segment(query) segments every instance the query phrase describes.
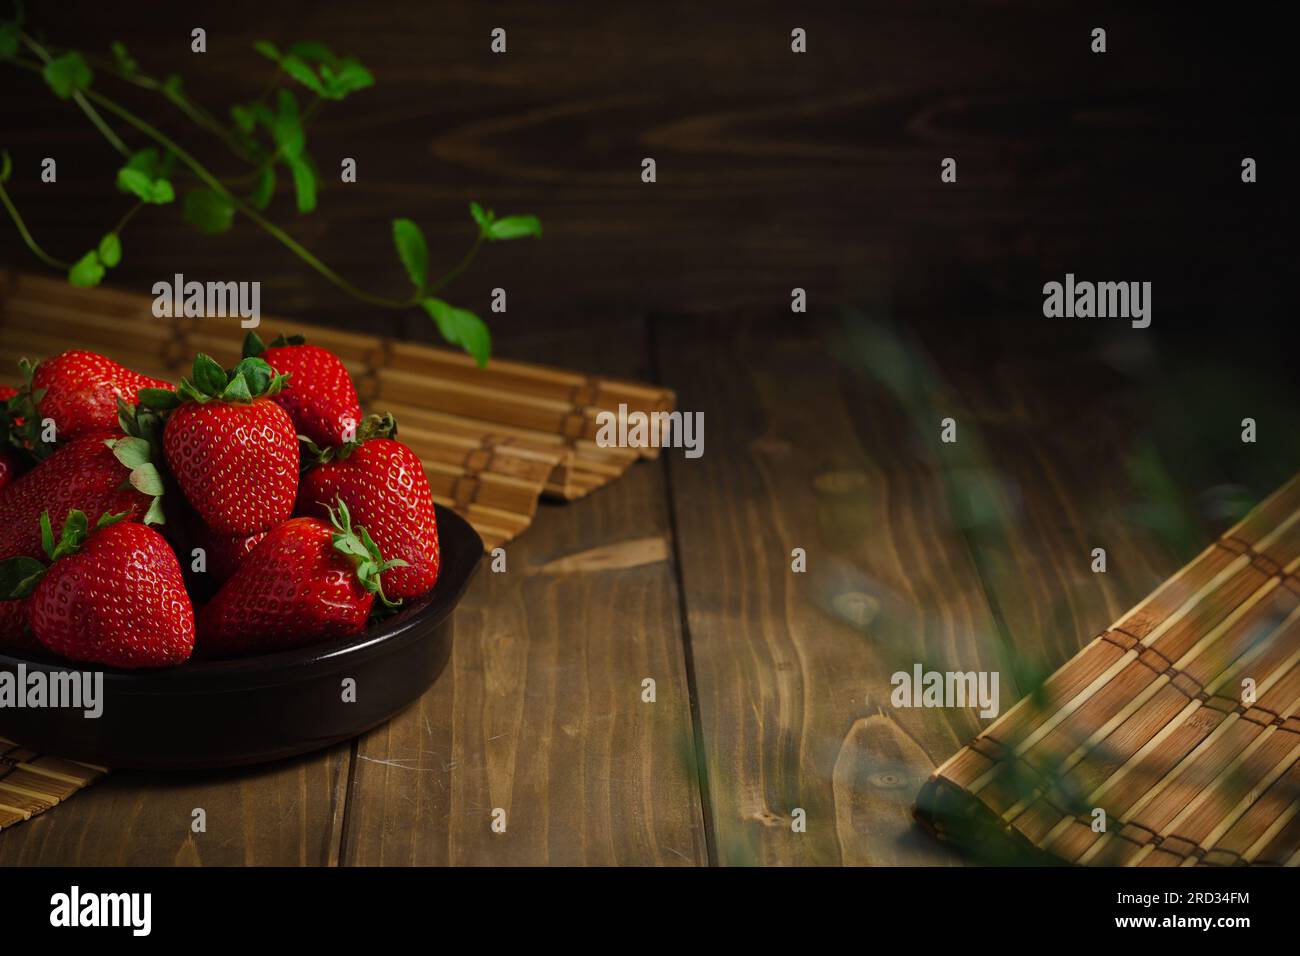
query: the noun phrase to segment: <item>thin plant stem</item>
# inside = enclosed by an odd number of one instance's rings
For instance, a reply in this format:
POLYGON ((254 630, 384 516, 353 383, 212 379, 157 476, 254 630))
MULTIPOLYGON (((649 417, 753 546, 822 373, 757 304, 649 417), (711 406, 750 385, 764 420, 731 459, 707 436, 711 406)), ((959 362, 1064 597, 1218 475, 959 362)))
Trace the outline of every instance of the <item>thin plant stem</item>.
POLYGON ((27 227, 22 217, 2 184, 0 184, 0 201, 4 206, 15 224, 23 241, 32 252, 45 264, 49 267, 65 271, 71 269, 72 265, 56 258, 45 252, 36 241, 27 227))

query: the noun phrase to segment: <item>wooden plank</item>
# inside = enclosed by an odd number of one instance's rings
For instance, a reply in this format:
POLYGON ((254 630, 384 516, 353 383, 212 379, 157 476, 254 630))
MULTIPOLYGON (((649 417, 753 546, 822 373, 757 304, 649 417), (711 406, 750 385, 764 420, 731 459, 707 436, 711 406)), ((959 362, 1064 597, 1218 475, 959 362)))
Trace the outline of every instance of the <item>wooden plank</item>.
POLYGON ((215 865, 222 866, 336 865, 350 757, 348 744, 274 764, 221 772, 152 772, 117 770, 64 803, 24 823, 0 831, 0 865, 121 866, 215 865), (195 809, 206 812, 206 832, 192 832, 195 809))
POLYGON ((692 460, 667 451, 718 861, 723 864, 953 863, 957 857, 914 826, 910 802, 932 768, 977 732, 981 722, 971 708, 897 709, 890 705, 891 675, 923 662, 927 669, 997 670, 993 621, 943 488, 926 459, 918 427, 885 391, 853 376, 836 360, 843 346, 824 323, 735 318, 728 327, 664 319, 655 329, 662 380, 674 383, 684 412, 704 412, 706 442, 703 457, 692 460), (793 573, 791 553, 796 546, 807 551, 807 573, 793 573), (792 815, 798 807, 807 814, 807 832, 794 832, 792 815))
MULTIPOLYGON (((618 483, 561 509, 543 507, 527 536, 507 547, 507 572, 493 574, 486 565, 458 609, 453 659, 441 679, 416 705, 359 741, 344 844, 345 864, 494 864, 498 865, 599 864, 675 865, 707 862, 676 583, 671 559, 664 476, 659 464, 634 465, 618 483), (656 681, 656 703, 642 702, 642 680, 656 681), (493 810, 505 811, 505 833, 493 832, 493 810)), ((570 364, 644 374, 627 342, 644 341, 640 319, 597 334, 577 321, 543 332, 546 345, 520 338, 513 345, 531 356, 550 350, 570 364)))

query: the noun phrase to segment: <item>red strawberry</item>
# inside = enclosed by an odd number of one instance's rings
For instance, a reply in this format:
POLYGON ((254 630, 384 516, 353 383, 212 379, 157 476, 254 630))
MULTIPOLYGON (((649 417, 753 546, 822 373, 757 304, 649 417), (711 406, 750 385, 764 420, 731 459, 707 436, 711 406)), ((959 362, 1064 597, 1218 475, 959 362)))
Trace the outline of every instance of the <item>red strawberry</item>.
POLYGON ((139 440, 101 434, 80 437, 58 448, 51 456, 15 481, 0 496, 0 561, 19 555, 38 558, 42 553, 40 519, 43 511, 65 514, 72 509, 94 514, 125 512, 129 518, 156 520, 157 514, 152 510, 151 497, 162 490, 152 484, 158 476, 152 465, 123 464, 119 457, 128 451, 135 452, 139 440), (127 481, 133 481, 148 491, 137 490, 127 481), (108 441, 117 442, 118 448, 108 448, 108 441))
POLYGON ((346 505, 340 504, 337 512, 330 511, 330 522, 310 517, 295 518, 272 529, 198 615, 199 649, 214 656, 275 651, 360 633, 365 627, 377 595, 388 605, 379 582, 380 574, 393 564, 385 561, 363 527, 353 530, 346 505))
POLYGON ((254 332, 248 332, 244 344, 244 357, 261 357, 277 372, 290 376, 290 382, 274 399, 290 416, 298 432, 320 446, 336 446, 352 438, 361 422, 362 414, 355 388, 342 361, 324 348, 306 344, 303 336, 279 337, 266 348, 254 332))
POLYGON ((173 389, 169 383, 140 374, 94 352, 70 350, 43 361, 32 370, 28 364, 23 366, 31 373, 28 391, 28 429, 40 429, 42 419, 52 419, 56 428, 57 441, 62 442, 87 434, 116 430, 118 422, 118 399, 134 406, 141 388, 173 389))
POLYGON ((106 515, 91 529, 83 512, 70 510, 56 545, 47 512, 42 519, 43 542, 51 563, 48 568, 30 558, 14 558, 0 566, 0 579, 8 597, 28 597, 27 618, 34 636, 45 648, 72 660, 126 668, 149 668, 176 665, 189 658, 194 646, 194 615, 175 556, 161 535, 145 525, 121 520, 122 515, 106 515))
POLYGON ((298 476, 298 439, 289 415, 269 398, 283 387, 284 379, 258 358, 245 359, 229 374, 208 356, 200 354, 194 364, 193 380, 184 380, 175 394, 144 389, 140 401, 154 409, 172 409, 163 432, 163 447, 167 461, 185 497, 213 533, 226 536, 247 535, 265 531, 291 516, 296 496, 298 476))
POLYGON ((194 537, 194 546, 203 548, 205 553, 206 572, 215 583, 223 583, 231 577, 240 565, 266 536, 267 532, 258 532, 248 535, 220 536, 205 527, 197 530, 194 537))
POLYGON ((434 501, 421 461, 410 448, 388 436, 396 434, 396 424, 391 415, 366 419, 358 433, 359 441, 333 449, 308 448, 322 462, 306 471, 300 479, 298 514, 323 514, 324 503, 340 500, 347 505, 354 521, 366 528, 384 554, 406 563, 383 574, 384 591, 394 599, 412 598, 428 592, 435 584, 441 564, 434 501))
POLYGON ((27 600, 0 600, 0 649, 19 650, 40 650, 40 645, 32 634, 27 623, 27 600))

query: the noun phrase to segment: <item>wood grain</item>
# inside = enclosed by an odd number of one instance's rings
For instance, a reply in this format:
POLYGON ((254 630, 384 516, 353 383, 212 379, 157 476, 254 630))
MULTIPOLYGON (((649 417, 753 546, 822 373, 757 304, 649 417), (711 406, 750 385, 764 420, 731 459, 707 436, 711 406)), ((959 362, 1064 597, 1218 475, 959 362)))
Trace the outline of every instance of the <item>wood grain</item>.
POLYGON ((27 822, 0 832, 0 866, 21 865, 111 866, 214 866, 313 866, 336 865, 350 758, 349 746, 343 745, 284 762, 233 771, 205 773, 117 771, 63 804, 27 822), (206 810, 206 832, 192 832, 193 810, 206 810))
MULTIPOLYGON (((433 689, 403 715, 359 740, 344 846, 345 864, 674 865, 707 862, 682 641, 663 474, 658 464, 643 463, 606 488, 562 508, 543 506, 529 534, 507 547, 507 572, 493 574, 486 566, 457 610, 453 661, 433 689), (641 700, 645 678, 655 680, 655 703, 641 700), (505 833, 492 831, 493 810, 505 811, 505 833)), ((568 365, 644 375, 644 354, 611 350, 594 326, 570 322, 544 346, 535 344, 530 355, 563 354, 568 365)), ((604 321, 600 327, 619 341, 641 326, 604 321)))
POLYGON ((810 321, 799 327, 736 317, 725 341, 705 326, 664 320, 655 331, 664 378, 678 383, 680 406, 706 416, 706 452, 698 461, 667 454, 718 857, 722 864, 952 862, 952 855, 918 836, 910 818, 910 799, 937 763, 977 731, 981 723, 971 710, 903 710, 890 707, 890 675, 923 661, 929 669, 981 669, 993 666, 993 624, 983 590, 934 472, 916 452, 910 424, 881 392, 867 404, 851 401, 831 329, 810 321), (793 573, 791 551, 798 546, 807 552, 807 573, 793 573), (807 833, 791 829, 796 807, 807 813, 807 833))

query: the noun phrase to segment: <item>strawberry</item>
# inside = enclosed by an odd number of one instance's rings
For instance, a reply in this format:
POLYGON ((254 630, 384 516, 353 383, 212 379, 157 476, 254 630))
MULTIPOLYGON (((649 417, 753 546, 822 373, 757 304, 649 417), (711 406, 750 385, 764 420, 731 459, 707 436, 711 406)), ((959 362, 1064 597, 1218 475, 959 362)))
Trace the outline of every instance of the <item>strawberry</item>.
POLYGON ((0 561, 19 555, 35 558, 42 554, 40 520, 43 510, 65 515, 71 508, 94 514, 125 512, 130 519, 161 522, 161 476, 149 459, 149 441, 137 436, 125 437, 120 433, 115 437, 107 434, 82 436, 67 443, 0 493, 0 561))
POLYGON ((125 668, 151 668, 177 665, 189 658, 194 646, 194 615, 175 556, 160 533, 145 525, 121 520, 125 515, 104 515, 92 529, 82 511, 70 510, 57 543, 47 511, 41 517, 43 545, 50 562, 49 567, 27 556, 0 563, 0 596, 10 599, 27 597, 27 618, 32 632, 43 647, 71 660, 125 668))
POLYGON ((403 560, 404 565, 387 572, 383 579, 384 589, 392 598, 413 598, 429 591, 437 580, 440 564, 438 533, 433 498, 421 461, 410 448, 393 438, 397 426, 391 415, 367 417, 358 431, 358 441, 324 451, 308 442, 306 456, 320 462, 304 472, 300 480, 297 514, 318 514, 326 503, 338 499, 346 504, 354 520, 367 529, 384 554, 403 560))
POLYGON ((356 390, 344 365, 337 356, 323 348, 306 344, 304 336, 279 337, 267 348, 253 331, 245 337, 243 352, 245 357, 260 357, 278 372, 291 377, 291 383, 273 398, 290 416, 298 432, 320 446, 336 446, 352 438, 363 417, 356 390))
POLYGON ((270 530, 213 598, 198 614, 198 647, 203 653, 216 656, 267 652, 306 645, 327 639, 357 635, 364 629, 377 596, 385 605, 393 606, 379 585, 382 572, 401 562, 385 560, 363 527, 353 529, 346 505, 339 503, 338 510, 329 510, 329 521, 311 517, 294 518, 270 530))
POLYGON ((296 496, 298 476, 298 439, 288 414, 269 397, 281 390, 285 380, 260 359, 249 357, 228 373, 209 357, 201 353, 195 360, 192 379, 184 380, 175 393, 144 388, 139 400, 152 410, 169 411, 161 441, 166 460, 184 496, 213 533, 226 536, 247 535, 270 529, 291 516, 296 496))
POLYGON ((263 531, 247 535, 223 536, 218 535, 204 527, 195 530, 194 546, 202 548, 205 553, 206 572, 215 583, 223 583, 231 577, 240 565, 266 536, 268 532, 263 531))
POLYGON ((57 442, 63 442, 83 435, 114 430, 117 424, 119 399, 129 405, 136 405, 138 393, 142 388, 172 389, 169 383, 140 374, 94 352, 71 349, 42 362, 34 368, 25 360, 20 364, 30 378, 24 393, 25 428, 31 447, 40 454, 42 422, 48 418, 54 423, 57 442))
POLYGON ((22 417, 16 417, 10 405, 16 406, 20 403, 12 401, 19 395, 18 390, 10 386, 0 386, 0 491, 10 484, 25 468, 27 454, 16 446, 22 441, 12 430, 21 428, 23 421, 22 417))
POLYGON ((40 650, 40 645, 31 633, 27 623, 27 600, 0 600, 0 649, 19 650, 40 650))

